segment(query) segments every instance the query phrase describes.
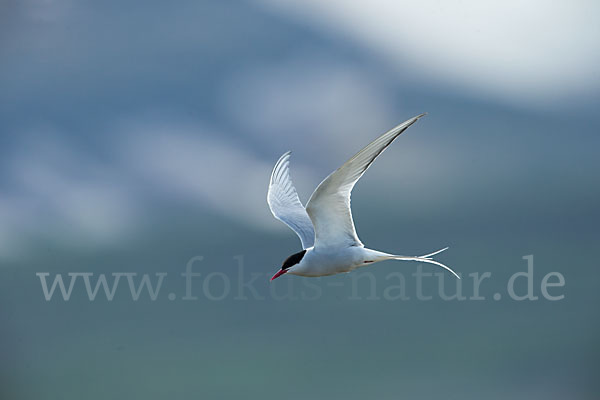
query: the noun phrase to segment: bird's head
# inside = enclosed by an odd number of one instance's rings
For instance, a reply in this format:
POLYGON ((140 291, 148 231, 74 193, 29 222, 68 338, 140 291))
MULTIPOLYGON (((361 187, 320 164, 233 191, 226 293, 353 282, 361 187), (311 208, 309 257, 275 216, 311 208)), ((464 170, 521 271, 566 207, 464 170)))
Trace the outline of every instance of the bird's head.
POLYGON ((292 271, 299 265, 305 254, 307 250, 301 250, 303 251, 293 254, 285 259, 282 265, 281 269, 271 278, 271 281, 280 276, 288 272, 292 271))

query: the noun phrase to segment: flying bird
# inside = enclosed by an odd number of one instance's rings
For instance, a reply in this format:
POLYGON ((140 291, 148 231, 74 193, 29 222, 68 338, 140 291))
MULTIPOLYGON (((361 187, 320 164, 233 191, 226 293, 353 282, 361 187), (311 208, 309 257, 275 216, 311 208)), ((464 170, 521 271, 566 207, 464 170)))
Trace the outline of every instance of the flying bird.
POLYGON ((267 198, 270 209, 273 215, 293 230, 300 238, 303 250, 288 257, 283 263, 279 271, 275 273, 271 280, 285 274, 312 277, 327 276, 349 271, 378 262, 388 260, 414 261, 434 264, 443 268, 460 278, 453 270, 431 258, 449 247, 421 256, 406 256, 390 254, 365 247, 357 235, 352 216, 350 204, 351 191, 356 183, 378 156, 403 132, 425 114, 421 114, 406 121, 380 136, 360 151, 322 181, 313 192, 306 206, 304 208, 290 177, 289 168, 290 150, 282 155, 275 165, 271 175, 267 198))

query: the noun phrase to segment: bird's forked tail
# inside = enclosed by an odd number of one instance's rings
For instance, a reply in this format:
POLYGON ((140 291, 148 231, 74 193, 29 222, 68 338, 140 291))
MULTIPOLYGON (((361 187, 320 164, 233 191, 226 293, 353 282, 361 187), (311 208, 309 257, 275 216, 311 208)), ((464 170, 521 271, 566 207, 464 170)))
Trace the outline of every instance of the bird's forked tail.
POLYGON ((437 261, 432 259, 431 257, 440 253, 448 249, 450 247, 447 247, 425 255, 419 256, 401 256, 395 255, 390 257, 391 259, 407 261, 414 261, 428 263, 436 265, 441 267, 452 273, 456 278, 460 279, 460 276, 447 266, 437 261))

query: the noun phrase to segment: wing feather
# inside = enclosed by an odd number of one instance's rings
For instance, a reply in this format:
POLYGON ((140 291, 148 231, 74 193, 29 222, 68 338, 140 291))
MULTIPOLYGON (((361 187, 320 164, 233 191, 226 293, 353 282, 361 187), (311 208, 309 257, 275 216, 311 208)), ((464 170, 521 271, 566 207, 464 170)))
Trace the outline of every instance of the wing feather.
POLYGON ((315 241, 316 246, 322 245, 326 246, 335 245, 355 245, 362 246, 356 232, 351 212, 350 202, 351 192, 355 184, 378 156, 403 132, 425 114, 421 114, 406 121, 380 136, 360 151, 320 183, 313 193, 307 204, 306 209, 314 227, 316 236, 315 241))
POLYGON ((315 234, 312 223, 305 209, 300 200, 290 177, 289 170, 289 159, 292 152, 288 151, 280 157, 273 169, 271 176, 269 188, 267 196, 267 202, 273 215, 293 230, 299 237, 302 243, 302 247, 306 249, 313 246, 315 234))

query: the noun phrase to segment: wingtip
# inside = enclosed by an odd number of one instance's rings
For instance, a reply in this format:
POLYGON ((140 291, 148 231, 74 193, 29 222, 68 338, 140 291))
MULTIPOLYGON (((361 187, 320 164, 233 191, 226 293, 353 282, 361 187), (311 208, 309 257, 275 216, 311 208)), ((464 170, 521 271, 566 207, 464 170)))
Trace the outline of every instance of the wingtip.
POLYGON ((272 170, 270 178, 270 186, 276 180, 276 176, 277 172, 280 168, 283 163, 288 162, 289 157, 291 153, 291 150, 288 150, 288 151, 284 153, 280 156, 272 170))
POLYGON ((417 119, 419 119, 427 115, 429 113, 425 112, 415 117, 417 119))
POLYGON ((285 152, 278 158, 277 164, 281 163, 283 160, 288 159, 292 152, 293 151, 289 150, 285 152))

